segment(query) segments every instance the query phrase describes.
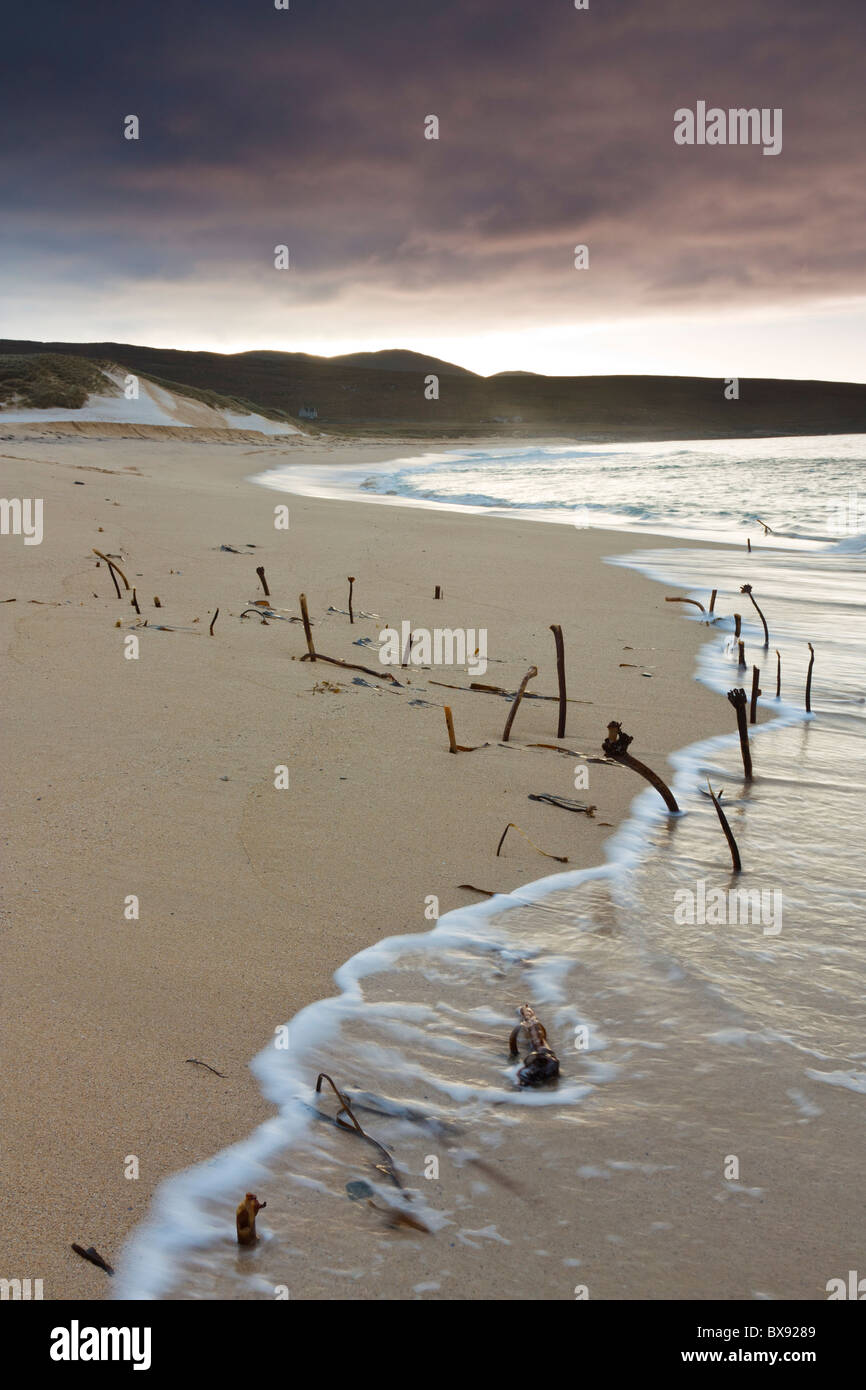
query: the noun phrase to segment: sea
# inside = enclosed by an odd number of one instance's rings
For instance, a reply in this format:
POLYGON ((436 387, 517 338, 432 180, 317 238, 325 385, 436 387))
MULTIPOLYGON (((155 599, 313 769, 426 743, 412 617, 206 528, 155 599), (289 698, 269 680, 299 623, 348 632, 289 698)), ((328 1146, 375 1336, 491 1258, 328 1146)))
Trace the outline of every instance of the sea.
POLYGON ((745 777, 733 709, 722 734, 673 754, 675 815, 647 785, 593 868, 555 874, 439 918, 426 933, 389 936, 344 962, 332 994, 292 1017, 250 1065, 275 1114, 245 1140, 163 1183, 124 1252, 115 1281, 119 1298, 346 1299, 826 1298, 830 1282, 866 1265, 866 1220, 860 1195, 866 1102, 866 435, 658 443, 456 448, 413 455, 376 466, 308 468, 293 461, 254 480, 281 493, 460 511, 633 533, 634 550, 611 558, 696 601, 677 610, 703 628, 696 677, 715 692, 749 687, 757 664, 765 722, 750 728, 753 777, 745 777), (531 1001, 556 1045, 562 1073, 553 1087, 520 1087, 505 1042, 518 1019, 502 1001, 531 1001), (238 1251, 232 1221, 239 1194, 260 1189, 289 1195, 259 1217, 263 1237, 254 1251, 238 1251), (743 865, 735 872, 708 788, 720 798, 743 865), (733 613, 740 613, 747 665, 742 667, 733 613))

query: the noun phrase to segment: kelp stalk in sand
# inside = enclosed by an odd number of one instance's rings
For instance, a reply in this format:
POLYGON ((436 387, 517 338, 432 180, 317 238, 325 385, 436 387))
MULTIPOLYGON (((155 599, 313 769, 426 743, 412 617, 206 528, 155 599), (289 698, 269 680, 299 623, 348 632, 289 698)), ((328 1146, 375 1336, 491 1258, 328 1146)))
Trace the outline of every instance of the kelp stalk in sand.
POLYGON ((349 588, 348 601, 348 609, 351 626, 354 622, 353 607, 353 588, 355 580, 355 576, 349 576, 348 579, 349 588))
POLYGON ((558 1077, 560 1070, 559 1060, 548 1044, 546 1030, 531 1007, 527 1004, 519 1007, 520 1021, 512 1031, 509 1041, 509 1052, 512 1057, 518 1056, 518 1040, 521 1030, 525 1030, 530 1046, 530 1050, 517 1074, 517 1078, 519 1086, 536 1086, 558 1077))
POLYGON ((85 1248, 76 1243, 71 1243, 72 1250, 82 1258, 100 1268, 110 1276, 112 1276, 114 1272, 113 1268, 109 1265, 93 1246, 85 1248))
POLYGON ((401 683, 389 672, 378 671, 359 664, 352 663, 336 658, 329 657, 317 651, 314 646, 305 594, 299 594, 299 600, 308 652, 299 659, 303 661, 321 661, 338 666, 344 669, 360 671, 372 675, 376 678, 387 680, 399 687, 401 683))
POLYGON ((209 626, 209 635, 212 637, 214 634, 214 626, 217 619, 220 611, 218 607, 214 613, 213 617, 209 626))
POLYGON ((738 612, 734 614, 735 624, 735 631, 734 633, 735 639, 739 639, 741 632, 741 616, 738 612))
POLYGON ((561 738, 565 737, 567 697, 564 655, 564 646, 561 625, 555 624, 549 627, 554 636, 556 655, 559 698, 558 726, 556 738, 561 738))
POLYGON ((745 647, 744 640, 740 639, 738 643, 738 666, 742 669, 746 669, 747 665, 745 654, 745 647))
POLYGON ((207 1063, 194 1058, 188 1058, 190 1059, 185 1059, 187 1063, 194 1064, 205 1068, 217 1076, 225 1079, 225 1074, 220 1072, 207 1063))
POLYGON ((538 672, 536 666, 531 666, 523 678, 516 694, 507 719, 503 735, 502 741, 507 743, 509 739, 511 729, 519 706, 528 684, 531 679, 537 676, 538 672))
POLYGON ((718 591, 714 589, 711 595, 709 607, 709 615, 713 615, 714 611, 715 603, 718 591))
POLYGON ((776 700, 780 699, 781 689, 781 657, 779 649, 776 650, 777 662, 776 689, 776 700))
POLYGON ((140 608, 138 602, 137 603, 136 589, 134 586, 132 592, 131 604, 134 608, 136 612, 140 617, 140 608))
POLYGON ((740 872, 742 867, 739 850, 729 824, 720 803, 721 792, 717 795, 713 790, 707 778, 709 793, 716 811, 731 852, 733 868, 736 872, 740 872))
POLYGON ((256 569, 256 573, 260 580, 266 597, 270 597, 270 590, 266 579, 264 566, 258 566, 256 569))
POLYGON ((449 739, 450 748, 449 751, 453 754, 457 754, 459 750, 456 739, 451 708, 444 705, 444 712, 449 739))
POLYGON ((509 822, 506 826, 501 837, 497 848, 496 857, 499 857, 504 842, 509 829, 514 829, 518 831, 539 854, 552 859, 558 862, 565 863, 569 862, 568 858, 564 856, 560 856, 546 852, 536 845, 529 835, 513 822, 509 822))
MULTIPOLYGON (((114 585, 118 599, 121 599, 121 591, 111 562, 106 560, 106 562, 110 576, 114 585)), ((96 554, 100 554, 100 552, 93 551, 96 554)), ((98 597, 95 593, 93 597, 98 597)))
POLYGON ((409 1213, 396 1207, 384 1207, 379 1205, 371 1199, 368 1199, 366 1205, 384 1217, 388 1226, 392 1228, 403 1226, 426 1233, 431 1234, 430 1228, 409 1213))
POLYGON ((302 618, 308 650, 308 655, 309 659, 315 662, 317 658, 312 635, 307 605, 306 595, 302 593, 299 597, 299 605, 301 609, 302 618))
POLYGON ((456 754, 460 752, 478 751, 479 748, 489 746, 486 744, 475 746, 469 746, 459 745, 456 741, 452 712, 450 707, 445 706, 443 707, 449 738, 449 742, 450 746, 449 750, 452 754, 456 754))
POLYGON ((364 1131, 354 1114, 347 1098, 338 1088, 330 1076, 325 1073, 319 1073, 316 1083, 316 1092, 320 1094, 323 1081, 327 1081, 340 1102, 341 1109, 337 1113, 333 1122, 340 1128, 354 1132, 377 1150, 381 1157, 381 1161, 374 1165, 378 1171, 385 1173, 399 1190, 403 1190, 403 1184, 395 1169, 392 1157, 385 1147, 364 1131), (348 1117, 350 1124, 340 1118, 344 1114, 348 1117))
POLYGON ((811 712, 811 691, 812 675, 815 656, 814 649, 811 643, 808 643, 810 654, 810 659, 807 674, 805 697, 805 702, 806 712, 811 712))
POLYGON ((736 711, 744 773, 747 780, 752 780, 752 765, 746 716, 746 707, 747 699, 745 690, 741 688, 736 688, 727 692, 727 698, 736 711))
POLYGON ((441 588, 440 584, 435 586, 434 596, 433 596, 435 600, 440 600, 442 597, 441 588))
MULTIPOLYGON (((472 682, 467 686, 457 685, 431 679, 428 683, 439 687, 477 693, 493 694, 511 700, 515 698, 515 692, 507 690, 503 687, 499 687, 479 682, 472 682)), ((531 700, 554 701, 559 702, 559 695, 549 695, 533 692, 524 692, 524 698, 531 700)), ((592 701, 569 698, 566 703, 587 704, 592 704, 592 701)))
POLYGON ((750 712, 750 717, 749 722, 754 725, 756 723, 757 705, 758 696, 763 693, 759 688, 760 669, 753 664, 752 686, 751 689, 750 712))
MULTIPOLYGON (((105 554, 93 547, 93 553, 107 564, 112 574, 113 579, 115 570, 120 576, 123 581, 125 590, 129 591, 130 585, 128 580, 123 572, 117 564, 105 554)), ((118 588, 118 597, 121 597, 120 592, 115 580, 115 587, 118 588)))
POLYGON ((639 773, 658 791, 670 811, 678 813, 680 809, 671 791, 660 777, 650 768, 629 754, 628 749, 633 740, 632 736, 624 732, 620 723, 612 720, 608 725, 608 738, 603 741, 602 747, 607 756, 639 773))
POLYGON ((699 601, 685 597, 671 596, 673 597, 666 597, 664 602, 672 602, 688 604, 696 606, 702 613, 707 613, 704 607, 699 601))
MULTIPOLYGON (((401 683, 389 672, 378 671, 359 664, 351 663, 324 655, 318 651, 312 659, 338 666, 344 669, 359 671, 372 675, 378 679, 387 680, 397 687, 402 688, 401 683)), ((304 655, 299 660, 306 661, 310 659, 309 655, 304 655)))
POLYGON ((528 799, 550 805, 573 812, 583 813, 594 819, 596 805, 587 805, 576 800, 553 794, 528 794, 528 799))
POLYGON ((763 626, 764 636, 764 645, 766 649, 769 645, 768 626, 764 615, 753 595, 751 584, 745 584, 741 586, 740 592, 748 595, 760 618, 763 626))

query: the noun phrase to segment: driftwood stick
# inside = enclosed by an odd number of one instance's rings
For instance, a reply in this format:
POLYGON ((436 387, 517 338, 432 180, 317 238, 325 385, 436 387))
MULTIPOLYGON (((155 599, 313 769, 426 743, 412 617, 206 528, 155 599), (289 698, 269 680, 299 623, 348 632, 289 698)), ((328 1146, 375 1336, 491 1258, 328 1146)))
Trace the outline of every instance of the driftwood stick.
POLYGON ((258 566, 256 569, 256 573, 260 580, 266 597, 270 597, 270 592, 266 578, 264 566, 258 566))
POLYGON ((536 666, 531 666, 522 680, 517 692, 506 722, 502 741, 507 743, 509 739, 510 733, 517 711, 526 689, 526 687, 531 679, 537 676, 538 672, 536 666))
POLYGON ((551 854, 539 848, 526 833, 518 826, 514 823, 509 822, 506 826, 501 837, 497 848, 496 857, 499 857, 504 842, 509 829, 513 828, 518 831, 539 854, 562 863, 569 863, 568 857, 551 854))
POLYGON ((209 635, 212 637, 214 634, 214 626, 217 619, 220 611, 218 607, 215 611, 209 627, 209 635))
POLYGON ((561 625, 551 625, 550 629, 554 636, 556 655, 559 698, 558 724, 556 737, 560 739, 565 737, 567 696, 565 671, 564 646, 561 625))
POLYGON ((353 587, 355 580, 355 576, 349 576, 348 579, 349 586, 348 605, 350 624, 352 626, 354 622, 353 609, 353 587))
POLYGON ((696 606, 703 613, 707 613, 704 607, 699 601, 684 597, 666 597, 664 602, 673 602, 689 604, 696 606))
POLYGON ((748 584, 741 585, 740 592, 748 595, 762 622, 765 642, 764 643, 766 649, 769 645, 768 626, 764 615, 753 595, 752 586, 748 584))
POLYGON ((770 527, 760 518, 755 517, 754 519, 763 527, 764 534, 775 534, 771 527, 770 527))
POLYGON ((671 791, 659 776, 651 769, 628 753, 628 747, 633 741, 632 737, 624 732, 620 723, 612 720, 608 725, 608 738, 603 741, 603 750, 607 756, 639 773, 659 792, 671 812, 677 813, 680 809, 671 791))
POLYGON ((781 655, 779 649, 776 650, 777 662, 776 687, 776 699, 779 699, 781 694, 781 655))
POLYGON ((745 778, 750 781, 752 777, 752 765, 746 716, 746 709, 747 697, 744 689, 736 688, 727 692, 727 698, 736 711, 738 728, 745 778))
POLYGON ((758 687, 760 675, 760 671, 758 667, 753 665, 752 685, 751 689, 750 712, 750 723, 754 725, 756 721, 757 704, 758 696, 763 693, 758 687))
POLYGON ((721 793, 715 794, 707 778, 707 783, 710 795, 731 852, 733 868, 736 872, 740 872, 742 867, 739 849, 721 805, 720 801, 721 793))
POLYGON ((317 658, 312 635, 307 605, 306 595, 302 593, 299 597, 299 605, 301 609, 302 618, 308 650, 309 659, 315 662, 317 658))
POLYGON ((133 586, 131 604, 134 608, 136 612, 140 615, 140 608, 138 604, 136 594, 136 590, 133 586))
POLYGON ((715 603, 718 591, 715 588, 712 592, 709 605, 709 613, 711 616, 714 612, 715 603))
POLYGON ((120 567, 104 553, 94 548, 93 553, 95 554, 107 564, 112 571, 116 571, 120 576, 127 592, 131 587, 128 580, 120 567))
POLYGON ((812 675, 815 656, 814 649, 811 643, 808 643, 810 654, 810 659, 807 674, 805 698, 805 702, 806 712, 811 712, 811 691, 812 675))

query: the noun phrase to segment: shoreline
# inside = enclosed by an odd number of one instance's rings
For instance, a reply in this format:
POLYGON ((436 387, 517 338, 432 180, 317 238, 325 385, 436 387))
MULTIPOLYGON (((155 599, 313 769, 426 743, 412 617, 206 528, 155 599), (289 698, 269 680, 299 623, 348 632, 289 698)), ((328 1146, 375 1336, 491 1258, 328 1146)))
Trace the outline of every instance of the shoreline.
MULTIPOLYGON (((305 650, 299 624, 236 622, 243 603, 259 596, 254 565, 264 563, 276 604, 297 612, 297 592, 307 592, 319 651, 370 665, 354 642, 396 619, 487 626, 491 633, 489 682, 512 690, 533 661, 544 693, 556 692, 549 622, 563 624, 571 696, 595 703, 570 706, 566 745, 596 752, 609 717, 623 718, 638 752, 662 772, 669 753, 724 726, 718 700, 695 685, 693 657, 705 634, 666 607, 656 585, 602 560, 655 539, 626 532, 574 531, 491 517, 370 509, 291 496, 289 533, 273 533, 273 494, 247 482, 251 457, 274 456, 279 445, 250 450, 246 442, 218 449, 125 441, 28 443, 16 469, 8 452, 9 492, 46 498, 46 545, 17 553, 19 581, 4 580, 13 696, 23 711, 13 753, 12 910, 5 975, 14 981, 19 1069, 34 1080, 25 1094, 5 1067, 15 1186, 24 1185, 36 1159, 47 1172, 41 1199, 6 1227, 5 1261, 45 1279, 46 1297, 103 1297, 106 1278, 68 1252, 73 1239, 115 1255, 160 1180, 248 1135, 269 1113, 248 1068, 272 1029, 332 989, 332 972, 360 948, 401 931, 424 930, 423 898, 435 892, 441 913, 472 900, 456 886, 469 881, 499 892, 539 879, 542 860, 517 840, 498 861, 491 847, 512 814, 539 845, 569 855, 569 869, 594 865, 642 786, 620 769, 603 768, 589 798, 598 804, 595 823, 526 803, 529 789, 569 795, 571 760, 495 749, 450 759, 440 705, 451 701, 460 742, 496 739, 508 707, 499 697, 436 689, 423 671, 411 676, 417 707, 383 685, 352 686, 353 673, 291 662, 305 650), (92 545, 123 555, 122 565, 163 599, 146 617, 183 630, 147 635, 137 667, 122 660, 114 622, 135 617, 86 558, 92 545), (344 607, 347 573, 358 574, 354 607, 382 614, 376 623, 325 611, 344 607), (275 801, 271 768, 291 766, 290 806, 275 801), (552 597, 529 599, 527 585, 542 565, 549 571, 552 597), (48 900, 35 937, 25 881, 48 900), (126 895, 140 896, 139 922, 123 924, 126 895), (228 1073, 225 1082, 184 1061, 190 1054, 228 1073), (122 1176, 128 1155, 140 1158, 138 1182, 122 1176), (218 549, 256 539, 246 559, 218 549), (40 834, 45 819, 58 837, 49 856, 40 834), (212 642, 205 629, 214 606, 223 609, 212 642), (74 632, 61 621, 70 608, 81 620, 74 632), (432 603, 433 583, 443 583, 445 603, 432 603), (62 506, 63 533, 50 528, 62 506)), ((516 722, 514 744, 551 738, 551 704, 526 701, 516 722)), ((384 462, 381 445, 351 451, 384 462)), ((441 679, 467 685, 466 672, 444 672, 441 679)))

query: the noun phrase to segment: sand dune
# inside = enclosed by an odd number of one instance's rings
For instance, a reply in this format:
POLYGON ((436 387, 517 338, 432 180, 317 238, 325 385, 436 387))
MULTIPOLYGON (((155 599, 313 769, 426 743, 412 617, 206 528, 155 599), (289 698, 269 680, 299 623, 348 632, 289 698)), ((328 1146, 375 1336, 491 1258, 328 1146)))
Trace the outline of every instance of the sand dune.
MULTIPOLYGON (((107 383, 105 393, 92 393, 84 406, 76 410, 63 405, 43 409, 15 408, 0 410, 0 424, 70 423, 76 425, 100 425, 137 426, 179 429, 249 431, 267 435, 297 435, 303 433, 298 427, 254 413, 247 414, 213 406, 197 400, 179 395, 142 378, 138 379, 138 399, 127 399, 124 389, 127 374, 121 369, 102 370, 107 383)), ((80 433, 93 433, 88 428, 80 433)))

